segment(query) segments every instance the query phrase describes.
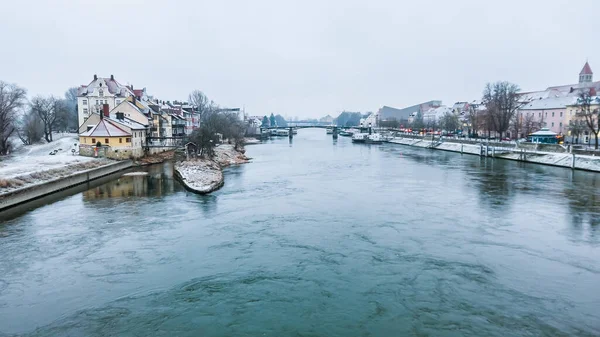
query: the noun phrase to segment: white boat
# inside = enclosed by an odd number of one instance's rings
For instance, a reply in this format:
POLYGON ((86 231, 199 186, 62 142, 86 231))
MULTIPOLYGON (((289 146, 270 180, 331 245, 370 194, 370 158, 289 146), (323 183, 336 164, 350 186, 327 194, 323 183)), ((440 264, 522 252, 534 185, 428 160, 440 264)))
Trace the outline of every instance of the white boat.
POLYGON ((275 135, 278 136, 289 136, 289 130, 287 129, 276 129, 276 131, 275 135))
POLYGON ((326 126, 326 134, 333 134, 333 128, 332 126, 328 126, 327 128, 326 126))
POLYGON ((374 133, 367 136, 366 143, 373 144, 380 144, 383 142, 383 138, 381 134, 377 133, 374 133))
POLYGON ((298 133, 298 129, 297 128, 293 128, 292 130, 292 134, 295 135, 298 133))
POLYGON ((369 134, 365 133, 354 133, 352 136, 352 142, 357 143, 366 143, 369 134))

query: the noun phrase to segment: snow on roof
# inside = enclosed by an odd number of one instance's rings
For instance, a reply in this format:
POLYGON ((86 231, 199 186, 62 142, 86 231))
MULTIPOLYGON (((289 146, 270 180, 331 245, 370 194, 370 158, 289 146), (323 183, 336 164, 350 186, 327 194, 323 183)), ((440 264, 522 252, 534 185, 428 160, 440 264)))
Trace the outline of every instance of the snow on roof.
POLYGON ((116 125, 109 119, 102 119, 98 124, 88 131, 81 134, 81 136, 90 137, 126 137, 131 136, 131 134, 123 130, 116 125))
POLYGON ((122 119, 118 119, 114 116, 110 116, 110 120, 112 123, 116 123, 130 128, 133 130, 137 130, 146 129, 146 126, 133 120, 129 118, 125 117, 122 119))
POLYGON ((519 101, 523 102, 527 102, 540 99, 551 98, 562 97, 566 96, 566 92, 570 90, 569 86, 569 90, 563 91, 559 90, 555 88, 549 88, 543 91, 539 91, 519 93, 519 101))
POLYGON ((595 81, 597 82, 581 83, 574 84, 568 85, 563 85, 550 87, 546 90, 556 90, 560 91, 564 93, 571 93, 571 88, 575 92, 580 89, 585 88, 593 88, 600 89, 600 81, 595 81))
POLYGON ((542 128, 542 129, 534 133, 530 134, 532 136, 555 136, 558 134, 556 133, 551 131, 547 128, 542 128))
MULTIPOLYGON (((590 104, 593 105, 600 105, 600 96, 594 96, 590 97, 590 104)), ((578 97, 576 98, 574 98, 572 103, 568 105, 576 105, 581 104, 582 100, 578 97)))
POLYGON ((112 76, 109 78, 103 78, 99 77, 91 81, 87 86, 83 85, 78 89, 78 96, 85 96, 89 93, 93 92, 95 88, 99 87, 103 82, 108 89, 111 94, 124 97, 128 94, 133 95, 133 93, 128 87, 123 85, 118 82, 112 76))
POLYGON ((571 104, 575 101, 575 97, 568 96, 566 97, 556 97, 540 99, 534 100, 520 108, 520 110, 534 110, 555 109, 559 109, 566 108, 566 106, 571 104))

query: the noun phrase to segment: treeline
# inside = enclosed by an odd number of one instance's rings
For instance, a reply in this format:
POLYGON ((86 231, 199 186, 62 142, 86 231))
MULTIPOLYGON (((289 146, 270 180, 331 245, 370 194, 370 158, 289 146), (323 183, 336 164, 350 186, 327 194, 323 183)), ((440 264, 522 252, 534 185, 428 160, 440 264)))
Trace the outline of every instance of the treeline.
POLYGON ((338 126, 347 127, 358 126, 360 123, 360 119, 364 117, 363 116, 360 112, 349 112, 343 111, 338 117, 334 119, 334 124, 338 126))
POLYGON ((0 81, 0 155, 7 155, 13 147, 12 141, 16 136, 26 145, 32 144, 39 141, 43 138, 48 142, 52 141, 52 134, 56 131, 67 131, 77 128, 77 88, 69 88, 63 97, 37 95, 30 100, 27 99, 27 90, 19 86, 0 81))
POLYGON ((276 115, 275 116, 272 112, 271 115, 268 117, 265 115, 262 120, 262 126, 269 127, 286 127, 288 124, 284 117, 278 114, 276 115))
POLYGON ((224 141, 234 145, 236 149, 240 149, 244 142, 244 137, 246 130, 246 124, 237 113, 225 111, 217 104, 210 100, 202 91, 196 90, 189 95, 189 103, 194 105, 200 119, 200 127, 191 133, 189 140, 197 145, 200 156, 205 157, 213 157, 215 146, 224 141))

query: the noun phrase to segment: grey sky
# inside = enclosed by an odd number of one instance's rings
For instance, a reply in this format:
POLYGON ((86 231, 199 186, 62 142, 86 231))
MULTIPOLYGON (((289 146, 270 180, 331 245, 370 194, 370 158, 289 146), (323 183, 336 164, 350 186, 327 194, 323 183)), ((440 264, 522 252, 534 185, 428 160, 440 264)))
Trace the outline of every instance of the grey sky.
POLYGON ((94 73, 104 77, 113 74, 120 82, 146 88, 156 97, 167 100, 184 99, 192 89, 200 89, 216 102, 229 107, 244 106, 250 115, 262 115, 273 112, 288 116, 318 117, 346 110, 374 111, 382 105, 401 107, 432 99, 441 99, 445 104, 479 98, 484 84, 489 81, 504 80, 515 82, 525 91, 541 89, 551 85, 576 83, 578 73, 587 58, 596 74, 595 80, 600 80, 600 45, 598 41, 600 0, 546 1, 445 1, 264 0, 242 1, 130 1, 124 0, 58 1, 5 1, 0 26, 3 36, 3 51, 0 55, 0 79, 26 87, 30 94, 62 94, 67 87, 90 83, 94 73))

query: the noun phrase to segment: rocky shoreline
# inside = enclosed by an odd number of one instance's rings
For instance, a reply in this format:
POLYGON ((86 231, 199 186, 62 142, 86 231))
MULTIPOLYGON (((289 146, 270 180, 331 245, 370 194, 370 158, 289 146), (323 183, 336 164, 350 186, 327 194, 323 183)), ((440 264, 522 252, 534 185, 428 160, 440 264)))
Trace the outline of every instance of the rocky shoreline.
POLYGON ((215 148, 215 156, 211 159, 197 158, 176 162, 174 169, 175 175, 187 190, 200 194, 207 194, 217 190, 224 185, 224 177, 222 171, 226 166, 247 163, 250 159, 245 156, 244 152, 236 150, 232 145, 224 144, 215 148))

